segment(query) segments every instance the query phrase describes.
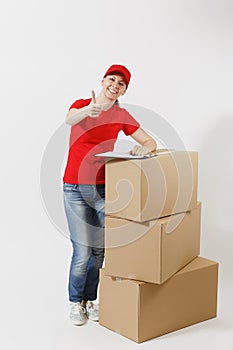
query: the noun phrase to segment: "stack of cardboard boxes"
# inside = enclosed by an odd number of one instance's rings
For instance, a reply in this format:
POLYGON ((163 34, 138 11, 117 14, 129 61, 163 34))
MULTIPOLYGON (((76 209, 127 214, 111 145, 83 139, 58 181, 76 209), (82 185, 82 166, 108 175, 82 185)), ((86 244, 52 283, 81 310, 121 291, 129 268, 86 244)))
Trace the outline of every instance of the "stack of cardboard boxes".
POLYGON ((173 151, 158 151, 158 155, 152 158, 128 160, 124 159, 114 159, 106 162, 106 206, 105 239, 106 250, 105 257, 105 268, 100 270, 100 324, 139 343, 147 340, 211 318, 216 317, 217 297, 218 263, 200 257, 200 231, 201 203, 197 201, 198 158, 197 152, 173 151))

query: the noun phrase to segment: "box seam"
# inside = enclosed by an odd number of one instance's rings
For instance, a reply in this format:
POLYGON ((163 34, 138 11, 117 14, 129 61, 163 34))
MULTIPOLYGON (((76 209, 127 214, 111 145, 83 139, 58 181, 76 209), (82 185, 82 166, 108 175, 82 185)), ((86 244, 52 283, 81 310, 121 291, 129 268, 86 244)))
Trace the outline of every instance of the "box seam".
POLYGON ((162 262, 163 252, 162 248, 163 234, 163 226, 164 225, 160 224, 160 248, 159 252, 160 250, 160 259, 159 259, 160 261, 159 266, 160 274, 159 278, 160 276, 160 284, 162 281, 162 262))
POLYGON ((140 304, 141 304, 140 299, 140 294, 141 296, 140 290, 141 286, 139 285, 138 284, 137 293, 138 293, 137 298, 137 307, 138 311, 137 316, 137 328, 136 326, 137 330, 136 329, 137 337, 137 342, 141 341, 140 340, 140 337, 139 330, 140 332, 139 325, 141 315, 140 304))
MULTIPOLYGON (((140 195, 140 219, 142 222, 143 217, 142 219, 142 211, 141 213, 142 205, 142 190, 139 191, 140 195)), ((142 161, 140 161, 141 165, 140 163, 140 188, 141 190, 143 185, 142 180, 142 161)))

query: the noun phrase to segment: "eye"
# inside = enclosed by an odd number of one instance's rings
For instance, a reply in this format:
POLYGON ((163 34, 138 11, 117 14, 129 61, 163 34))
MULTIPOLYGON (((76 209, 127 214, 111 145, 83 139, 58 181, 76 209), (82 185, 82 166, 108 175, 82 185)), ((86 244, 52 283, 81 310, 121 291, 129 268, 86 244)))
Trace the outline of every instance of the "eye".
POLYGON ((122 82, 120 82, 120 85, 122 86, 126 85, 122 82))
POLYGON ((110 80, 115 81, 115 79, 111 77, 110 80))

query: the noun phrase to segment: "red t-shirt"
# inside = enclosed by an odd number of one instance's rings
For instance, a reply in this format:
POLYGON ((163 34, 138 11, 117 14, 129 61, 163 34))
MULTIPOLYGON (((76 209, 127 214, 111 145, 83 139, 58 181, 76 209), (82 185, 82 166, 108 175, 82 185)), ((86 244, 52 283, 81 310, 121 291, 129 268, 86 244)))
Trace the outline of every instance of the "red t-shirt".
MULTIPOLYGON (((68 158, 63 179, 64 182, 75 184, 105 184, 105 158, 101 157, 96 157, 95 154, 101 153, 109 151, 113 151, 115 143, 117 139, 118 133, 122 130, 126 135, 130 135, 136 131, 140 126, 140 125, 127 110, 115 104, 108 110, 101 112, 97 118, 90 117, 88 116, 76 124, 71 127, 68 158)), ((74 102, 70 108, 82 108, 90 104, 91 99, 82 99, 74 102)))

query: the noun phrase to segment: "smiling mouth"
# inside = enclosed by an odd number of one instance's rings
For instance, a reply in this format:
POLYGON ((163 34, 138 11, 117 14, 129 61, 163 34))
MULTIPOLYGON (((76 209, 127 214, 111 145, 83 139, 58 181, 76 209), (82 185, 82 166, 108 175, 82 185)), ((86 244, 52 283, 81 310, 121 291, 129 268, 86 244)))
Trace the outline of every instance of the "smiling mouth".
POLYGON ((107 90, 112 94, 117 94, 119 92, 117 91, 113 90, 110 88, 107 90))

